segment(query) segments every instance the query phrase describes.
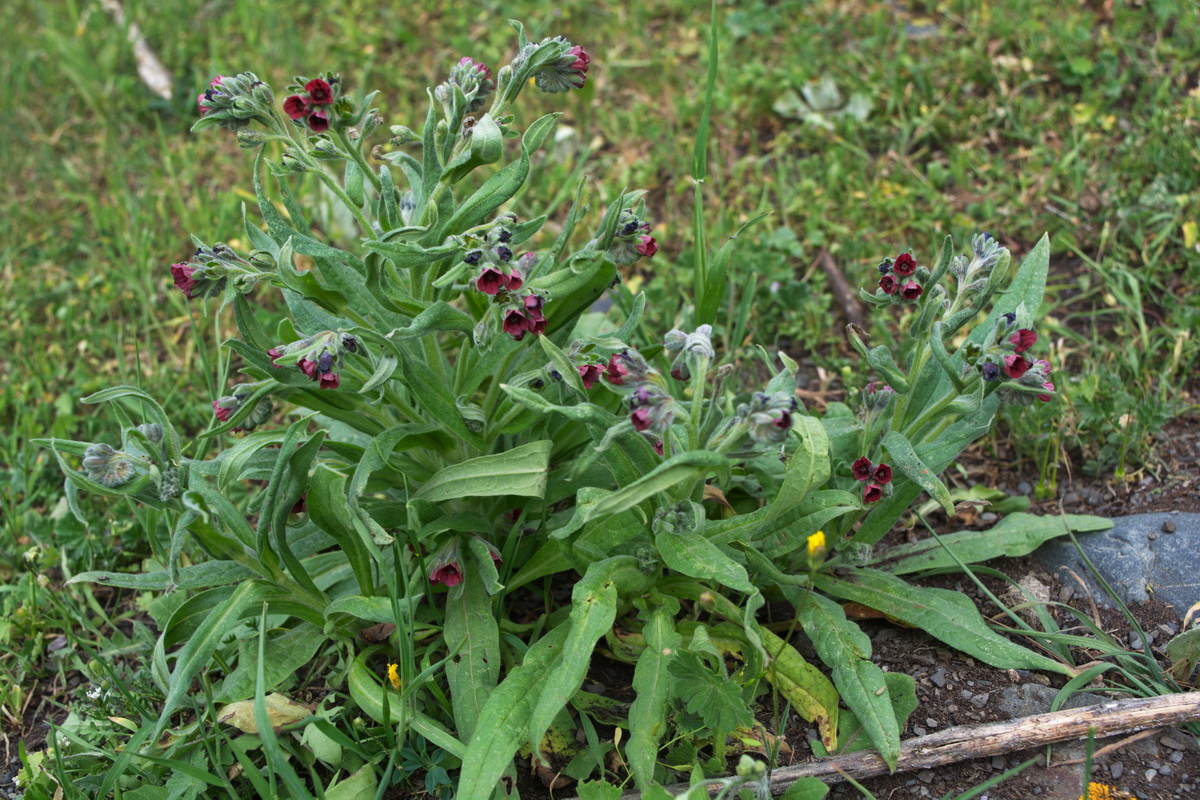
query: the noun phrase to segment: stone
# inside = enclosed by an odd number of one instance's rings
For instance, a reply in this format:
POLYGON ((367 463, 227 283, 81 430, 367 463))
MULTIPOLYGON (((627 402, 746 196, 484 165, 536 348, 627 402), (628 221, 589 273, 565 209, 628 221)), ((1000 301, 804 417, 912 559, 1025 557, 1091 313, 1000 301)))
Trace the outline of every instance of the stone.
POLYGON ((982 693, 971 698, 969 702, 976 708, 983 708, 988 702, 990 697, 990 693, 982 693))
MULTIPOLYGON (((1196 577, 1200 572, 1200 514, 1179 512, 1137 514, 1113 519, 1114 527, 1108 530, 1077 534, 1079 544, 1125 604, 1142 604, 1151 599, 1146 586, 1152 586, 1155 598, 1172 606, 1181 619, 1188 608, 1200 598, 1200 582, 1196 577), (1160 531, 1167 522, 1174 524, 1174 534, 1150 539, 1149 534, 1160 531)), ((1070 568, 1084 580, 1097 604, 1112 609, 1113 604, 1098 583, 1088 572, 1071 542, 1060 538, 1042 545, 1033 555, 1049 569, 1065 580, 1074 581, 1064 569, 1070 568)))
POLYGON ((1122 762, 1118 761, 1114 761, 1109 764, 1109 771, 1112 779, 1117 780, 1124 774, 1124 766, 1122 762))
POLYGON ((1177 524, 1172 520, 1167 520, 1162 523, 1160 530, 1164 533, 1169 533, 1167 534, 1175 533, 1177 529, 1177 524))
POLYGON ((1018 493, 1025 495, 1030 495, 1033 491, 1033 487, 1028 481, 1023 481, 1018 484, 1017 489, 1018 493))
POLYGON ((1159 739, 1160 744, 1170 749, 1179 751, 1187 749, 1187 745, 1174 738, 1169 735, 1166 735, 1159 739))
POLYGON ((933 771, 928 769, 922 769, 918 774, 918 779, 922 782, 928 784, 934 780, 935 775, 933 771))
POLYGON ((991 765, 994 770, 998 771, 1002 771, 1005 769, 1006 765, 1005 759, 1001 756, 994 756, 991 760, 991 765))
MULTIPOLYGON (((1005 688, 999 693, 998 708, 1001 715, 1008 718, 1019 718, 1049 712, 1053 701, 1057 694, 1057 690, 1051 687, 1031 683, 1005 688)), ((1077 708, 1104 702, 1102 697, 1089 693, 1077 693, 1068 698, 1061 708, 1064 709, 1077 708)))
POLYGON ((946 671, 944 668, 940 668, 929 677, 933 684, 940 688, 944 688, 946 684, 946 671))

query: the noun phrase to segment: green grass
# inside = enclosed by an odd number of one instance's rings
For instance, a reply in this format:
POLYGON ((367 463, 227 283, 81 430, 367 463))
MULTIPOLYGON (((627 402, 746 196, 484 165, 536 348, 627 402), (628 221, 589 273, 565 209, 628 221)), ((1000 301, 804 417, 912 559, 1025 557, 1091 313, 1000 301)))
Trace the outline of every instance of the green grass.
MULTIPOLYGON (((162 102, 141 85, 124 35, 94 2, 16 0, 0 6, 9 45, 0 60, 6 135, 0 138, 0 312, 5 320, 0 398, 0 611, 0 645, 22 644, 0 663, 0 685, 29 688, 86 663, 82 647, 105 652, 144 639, 113 633, 112 619, 132 616, 134 598, 56 590, 63 579, 85 569, 130 567, 152 554, 148 538, 164 536, 156 521, 106 521, 101 503, 92 502, 86 529, 63 515, 59 469, 27 440, 47 435, 111 442, 113 425, 79 399, 116 382, 142 385, 191 432, 205 428, 222 373, 209 356, 232 325, 196 314, 170 286, 166 266, 190 253, 189 232, 209 241, 238 238, 250 160, 227 135, 189 135, 197 94, 213 74, 252 70, 281 88, 293 74, 339 69, 350 87, 378 88, 387 122, 420 125, 411 112, 454 59, 465 53, 494 64, 512 54, 508 17, 525 19, 534 38, 560 32, 585 45, 595 58, 587 88, 573 96, 556 141, 515 210, 556 202, 560 218, 576 175, 590 174, 593 204, 603 204, 623 187, 646 187, 661 250, 645 278, 654 328, 666 331, 690 294, 691 146, 703 99, 706 7, 677 0, 648 4, 564 3, 552 14, 530 0, 478 5, 466 13, 434 0, 399 7, 359 1, 304 7, 279 0, 141 0, 124 4, 176 79, 176 99, 162 102), (69 656, 45 646, 60 634, 70 638, 69 656)), ((734 302, 754 291, 749 333, 835 375, 850 361, 838 309, 814 256, 827 247, 852 285, 871 285, 878 259, 910 246, 926 261, 947 233, 963 244, 972 232, 988 229, 1019 255, 1048 230, 1054 258, 1038 356, 1050 353, 1063 399, 1007 417, 1022 461, 1050 492, 1063 467, 1125 477, 1153 467, 1152 433, 1195 403, 1200 271, 1195 226, 1200 220, 1200 92, 1194 67, 1200 57, 1200 18, 1187 0, 1121 5, 1109 21, 1088 5, 1017 0, 1000 3, 914 3, 911 12, 884 3, 752 1, 723 6, 722 68, 713 112, 707 204, 721 239, 758 210, 774 211, 738 245, 734 302), (827 129, 780 117, 771 109, 781 93, 823 75, 872 101, 869 118, 827 129)), ((552 105, 527 94, 519 113, 529 122, 552 105)), ((0 707, 19 716, 23 693, 9 688, 0 707)))

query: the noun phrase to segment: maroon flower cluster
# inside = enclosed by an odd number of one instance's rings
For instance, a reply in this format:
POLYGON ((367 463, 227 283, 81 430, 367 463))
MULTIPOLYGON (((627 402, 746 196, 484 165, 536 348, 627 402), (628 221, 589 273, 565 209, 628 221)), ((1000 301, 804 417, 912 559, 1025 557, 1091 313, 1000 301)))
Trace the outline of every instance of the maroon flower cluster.
MULTIPOLYGON (((457 541, 453 540, 443 547, 433 558, 430 563, 430 582, 442 584, 449 588, 459 585, 465 579, 459 560, 459 546, 457 541)), ((484 541, 488 551, 494 563, 498 566, 504 561, 498 549, 488 542, 484 541)))
POLYGON ((523 298, 520 305, 509 308, 505 313, 502 323, 502 329, 517 341, 521 341, 528 332, 539 336, 545 332, 547 321, 542 313, 544 299, 539 295, 530 293, 523 298))
POLYGON ((318 78, 306 82, 304 92, 292 95, 284 100, 283 109, 287 116, 294 121, 302 122, 315 133, 325 132, 330 126, 329 108, 335 100, 334 86, 328 81, 318 78))
POLYGON ((886 259, 878 266, 882 277, 879 282, 880 289, 887 295, 898 295, 906 301, 916 301, 923 293, 923 287, 912 278, 917 268, 916 260, 911 253, 901 253, 894 259, 886 259))
MULTIPOLYGON (((990 382, 1007 379, 1032 387, 1040 387, 1050 392, 1055 391, 1055 385, 1048 379, 1052 370, 1050 363, 1043 359, 1030 360, 1023 355, 1038 341, 1038 334, 1030 329, 1018 329, 1004 340, 1000 346, 1012 352, 1000 357, 1000 363, 985 361, 978 365, 984 380, 990 382)), ((1037 394, 1037 399, 1043 402, 1049 402, 1054 395, 1048 394, 1037 394)), ((1004 315, 1005 321, 1010 325, 1015 323, 1016 315, 1011 313, 1004 315)))
POLYGON ((857 459, 852 465, 851 470, 856 481, 864 482, 863 499, 865 503, 876 503, 884 497, 884 486, 892 481, 892 470, 890 466, 882 463, 874 465, 869 458, 864 456, 857 459))
POLYGON ((658 252, 658 246, 654 237, 650 235, 651 227, 649 223, 634 214, 633 209, 624 209, 617 223, 617 228, 608 252, 616 263, 625 266, 631 265, 641 257, 651 258, 658 252))
POLYGON ((590 390, 599 380, 604 373, 607 367, 603 364, 583 364, 576 367, 582 381, 584 388, 590 390))
POLYGON ((610 358, 608 363, 604 368, 603 375, 604 379, 614 385, 620 386, 624 384, 624 378, 629 375, 629 371, 623 362, 623 355, 620 353, 614 353, 610 358))

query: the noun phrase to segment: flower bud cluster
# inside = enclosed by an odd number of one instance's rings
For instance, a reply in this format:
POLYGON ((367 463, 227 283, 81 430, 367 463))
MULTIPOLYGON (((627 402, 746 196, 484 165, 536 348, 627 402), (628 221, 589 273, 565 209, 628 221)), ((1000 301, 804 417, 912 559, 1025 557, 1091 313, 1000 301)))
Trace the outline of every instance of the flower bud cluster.
MULTIPOLYGON (((243 407, 249 402, 256 388, 254 384, 241 384, 235 387, 231 395, 218 398, 212 404, 215 417, 221 422, 226 422, 243 407)), ((250 432, 268 420, 273 412, 273 405, 270 397, 264 397, 255 402, 253 408, 247 417, 242 421, 238 427, 233 428, 233 432, 250 432)))
POLYGON ((651 228, 649 223, 635 215, 631 209, 624 209, 619 217, 614 237, 608 250, 609 254, 618 265, 629 266, 642 257, 652 258, 659 249, 655 240, 650 234, 651 228))
POLYGON ((869 504, 877 502, 887 494, 891 494, 892 468, 885 463, 873 464, 869 458, 863 456, 854 461, 851 467, 851 472, 855 480, 863 482, 863 502, 869 504))
POLYGON ((887 408, 895 394, 891 386, 873 381, 867 384, 863 391, 863 402, 867 413, 883 411, 887 408))
POLYGON ((711 340, 712 326, 706 324, 698 327, 694 332, 689 334, 677 329, 670 330, 664 337, 663 346, 667 352, 679 352, 672 365, 670 373, 677 381, 690 381, 694 369, 706 371, 714 358, 715 353, 711 340))
POLYGON ((271 128, 274 109, 274 95, 270 87, 249 71, 235 76, 218 76, 210 82, 210 87, 198 96, 198 112, 210 124, 215 124, 236 131, 246 127, 253 120, 271 128))
POLYGON ((799 406, 795 395, 782 392, 767 393, 756 392, 749 403, 739 404, 736 410, 737 421, 746 424, 749 437, 757 444, 777 444, 785 440, 794 423, 793 415, 799 406))
POLYGON ((317 335, 271 349, 266 352, 276 367, 295 366, 312 380, 318 382, 320 389, 337 389, 340 383, 339 371, 346 353, 358 353, 359 343, 354 336, 339 332, 325 331, 317 335))
POLYGON ((495 90, 496 85, 489 67, 484 62, 477 62, 469 57, 463 57, 450 71, 448 82, 459 87, 467 100, 466 112, 470 113, 481 109, 485 103, 488 95, 495 90))
POLYGON ((189 299, 214 297, 221 294, 230 280, 238 291, 244 293, 251 291, 259 280, 275 269, 275 259, 266 251, 252 251, 248 259, 241 258, 225 243, 217 243, 210 248, 202 246, 197 249, 189 261, 171 265, 170 272, 175 286, 189 299))
POLYGON ((591 58, 581 46, 573 46, 564 37, 559 36, 546 39, 539 43, 527 43, 511 66, 515 72, 519 73, 530 63, 534 64, 533 76, 537 87, 544 92, 553 93, 567 92, 573 89, 580 89, 585 85, 591 58), (549 55, 544 54, 552 48, 557 53, 549 55))
POLYGON ((917 281, 917 262, 911 252, 900 253, 896 258, 886 258, 879 264, 878 269, 881 276, 877 295, 881 293, 889 297, 892 303, 909 303, 916 302, 924 292, 923 286, 917 281))
POLYGON ((296 123, 304 126, 314 133, 323 133, 329 129, 332 123, 331 116, 340 85, 340 78, 334 75, 306 80, 297 77, 295 85, 288 87, 296 92, 286 98, 283 104, 284 113, 296 123))

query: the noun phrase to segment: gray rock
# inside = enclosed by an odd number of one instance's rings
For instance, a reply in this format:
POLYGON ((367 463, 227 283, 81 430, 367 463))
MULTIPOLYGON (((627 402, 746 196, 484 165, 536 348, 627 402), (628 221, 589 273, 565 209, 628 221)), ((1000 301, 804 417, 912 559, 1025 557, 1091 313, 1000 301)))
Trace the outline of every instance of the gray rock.
POLYGON ((1032 485, 1025 481, 1021 481, 1017 487, 1017 491, 1021 494, 1028 495, 1032 493, 1033 489, 1032 485))
POLYGON ((1112 761, 1109 766, 1110 776, 1115 780, 1120 778, 1124 771, 1124 766, 1122 762, 1118 761, 1112 761))
MULTIPOLYGON (((1172 606, 1181 617, 1192 604, 1200 600, 1200 520, 1200 513, 1150 513, 1115 518, 1111 530, 1076 535, 1080 545, 1123 602, 1129 604, 1142 604, 1149 600, 1148 585, 1153 587, 1154 597, 1172 606), (1170 536, 1150 538, 1168 522, 1174 523, 1175 533, 1170 536)), ((1105 592, 1090 574, 1069 540, 1058 539, 1048 543, 1035 552, 1035 556, 1052 572, 1068 567, 1084 579, 1097 603, 1108 608, 1114 607, 1105 592)), ((1063 570, 1059 577, 1071 579, 1063 570)))
POLYGON ((940 668, 930 676, 931 682, 940 688, 944 688, 946 684, 946 671, 944 668, 940 668))
POLYGON ((976 708, 983 708, 988 702, 990 697, 990 693, 982 693, 971 698, 969 702, 976 708))
POLYGON ((934 779, 935 775, 933 771, 928 769, 922 769, 918 774, 918 779, 926 784, 931 783, 934 779))
POLYGON ((1002 771, 1005 769, 1006 765, 1005 759, 1001 756, 994 756, 991 760, 991 765, 994 770, 998 771, 1002 771))
MULTIPOLYGON (((1016 718, 1049 712, 1053 701, 1057 694, 1057 689, 1032 683, 1006 688, 1000 692, 997 704, 999 710, 1002 715, 1009 718, 1016 718)), ((1060 710, 1081 707, 1104 702, 1104 698, 1090 693, 1077 693, 1068 698, 1060 710)))

